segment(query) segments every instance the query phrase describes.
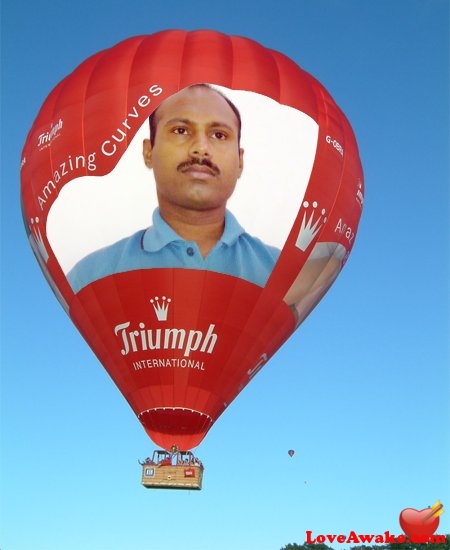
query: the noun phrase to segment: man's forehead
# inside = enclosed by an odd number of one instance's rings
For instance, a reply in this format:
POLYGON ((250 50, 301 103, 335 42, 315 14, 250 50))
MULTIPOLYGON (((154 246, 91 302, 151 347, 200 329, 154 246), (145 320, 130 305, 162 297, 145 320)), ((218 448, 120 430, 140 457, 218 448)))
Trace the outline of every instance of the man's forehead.
POLYGON ((238 126, 238 121, 236 116, 232 109, 223 96, 213 89, 203 86, 197 86, 184 89, 166 99, 156 110, 157 123, 164 119, 164 121, 175 120, 181 120, 194 122, 199 118, 205 121, 213 122, 216 124, 222 122, 229 125, 238 126))

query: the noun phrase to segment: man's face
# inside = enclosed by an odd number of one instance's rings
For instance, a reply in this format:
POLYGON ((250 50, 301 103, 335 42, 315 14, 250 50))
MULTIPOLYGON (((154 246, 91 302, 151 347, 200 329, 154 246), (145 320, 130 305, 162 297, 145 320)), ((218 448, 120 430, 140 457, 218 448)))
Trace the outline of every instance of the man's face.
POLYGON ((175 209, 179 208, 202 211, 220 208, 225 208, 226 202, 232 194, 243 169, 243 150, 239 148, 238 137, 238 121, 235 114, 224 98, 214 91, 205 87, 185 88, 169 98, 158 108, 156 115, 156 132, 153 148, 148 140, 144 140, 143 154, 146 165, 153 169, 160 207, 162 211, 167 208, 175 209))

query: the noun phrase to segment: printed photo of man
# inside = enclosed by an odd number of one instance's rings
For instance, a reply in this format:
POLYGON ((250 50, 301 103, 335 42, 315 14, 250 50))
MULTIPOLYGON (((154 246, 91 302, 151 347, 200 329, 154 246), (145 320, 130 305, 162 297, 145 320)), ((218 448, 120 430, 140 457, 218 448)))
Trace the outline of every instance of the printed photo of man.
POLYGON ((239 277, 260 286, 264 286, 279 256, 279 250, 248 234, 227 208, 227 202, 233 194, 244 167, 244 151, 241 145, 241 117, 238 109, 223 93, 207 84, 197 84, 182 90, 166 99, 149 117, 150 137, 143 140, 143 159, 146 166, 153 171, 158 205, 152 215, 152 225, 86 256, 71 269, 67 276, 73 290, 77 292, 91 282, 113 274, 137 269, 178 268, 208 270, 239 277))

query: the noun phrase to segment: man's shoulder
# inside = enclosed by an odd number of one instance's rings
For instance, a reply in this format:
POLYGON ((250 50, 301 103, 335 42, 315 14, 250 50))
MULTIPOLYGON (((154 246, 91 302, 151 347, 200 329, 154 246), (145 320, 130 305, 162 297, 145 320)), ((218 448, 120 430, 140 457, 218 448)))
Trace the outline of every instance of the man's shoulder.
POLYGON ((142 237, 146 230, 141 230, 127 237, 121 239, 111 244, 97 250, 91 253, 83 259, 80 263, 85 262, 96 262, 99 260, 106 260, 109 258, 113 259, 113 258, 121 256, 127 251, 131 252, 137 248, 141 248, 142 237))
POLYGON ((231 247, 234 244, 243 248, 247 248, 259 255, 263 254, 277 260, 280 254, 280 250, 274 246, 265 244, 260 238, 251 235, 242 227, 234 215, 228 210, 226 210, 225 219, 225 231, 222 237, 223 242, 231 247))
POLYGON ((141 244, 145 229, 140 231, 95 251, 90 253, 78 262, 67 275, 69 282, 74 289, 79 289, 92 281, 119 271, 119 264, 138 253, 141 248, 141 244))
POLYGON ((249 234, 245 232, 246 233, 241 234, 239 240, 243 243, 250 247, 255 253, 267 255, 271 258, 276 261, 280 254, 280 250, 276 247, 265 243, 260 239, 249 234))

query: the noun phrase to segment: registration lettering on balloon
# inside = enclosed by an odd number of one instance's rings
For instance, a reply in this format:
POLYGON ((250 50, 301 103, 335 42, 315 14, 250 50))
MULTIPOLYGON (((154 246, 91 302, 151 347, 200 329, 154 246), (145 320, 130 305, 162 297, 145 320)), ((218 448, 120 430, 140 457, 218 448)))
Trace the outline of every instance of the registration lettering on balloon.
POLYGON ((356 141, 349 122, 322 85, 285 56, 247 39, 209 31, 164 31, 158 34, 131 38, 90 57, 54 88, 44 103, 26 139, 21 165, 21 193, 25 224, 31 246, 54 293, 135 412, 152 441, 165 448, 189 449, 198 446, 219 416, 308 315, 330 287, 345 264, 355 241, 364 195, 363 176, 356 141))

